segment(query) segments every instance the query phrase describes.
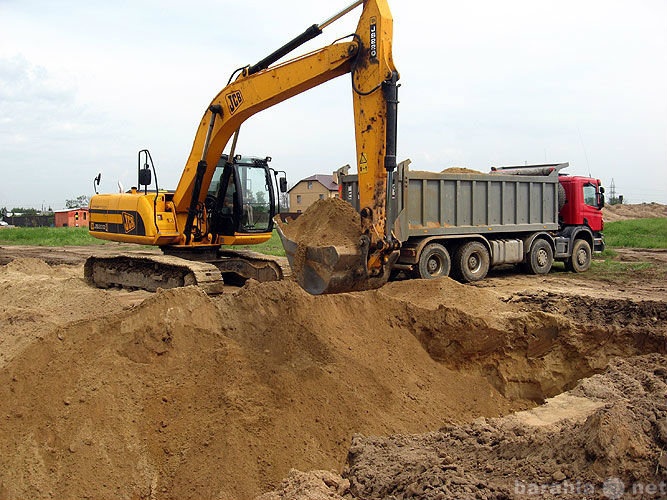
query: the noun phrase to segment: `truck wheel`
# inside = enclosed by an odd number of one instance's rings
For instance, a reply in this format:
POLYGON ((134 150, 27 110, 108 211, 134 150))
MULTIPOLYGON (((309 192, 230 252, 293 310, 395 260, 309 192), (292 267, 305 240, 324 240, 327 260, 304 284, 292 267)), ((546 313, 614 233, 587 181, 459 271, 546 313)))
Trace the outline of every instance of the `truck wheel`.
POLYGON ((592 255, 591 248, 588 242, 583 239, 577 239, 573 246, 572 255, 566 262, 566 268, 570 271, 579 273, 587 271, 590 268, 592 255))
POLYGON ((527 259, 527 270, 532 274, 548 274, 552 266, 554 258, 553 257, 553 251, 550 244, 545 239, 536 239, 533 244, 527 259))
POLYGON ((488 251, 484 245, 477 241, 471 241, 462 245, 457 251, 455 255, 455 267, 457 278, 463 282, 471 282, 478 281, 484 278, 488 272, 490 265, 490 257, 488 251))
POLYGON ((440 244, 436 243, 431 243, 426 246, 421 253, 418 265, 418 277, 424 279, 431 279, 441 277, 445 277, 449 275, 451 267, 451 261, 450 256, 446 248, 440 244))

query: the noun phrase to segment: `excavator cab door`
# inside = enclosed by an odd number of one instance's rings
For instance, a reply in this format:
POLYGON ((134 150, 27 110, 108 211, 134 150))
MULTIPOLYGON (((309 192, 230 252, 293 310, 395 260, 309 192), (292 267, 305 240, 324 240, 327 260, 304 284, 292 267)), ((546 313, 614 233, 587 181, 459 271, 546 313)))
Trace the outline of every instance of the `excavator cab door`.
POLYGON ((217 191, 215 195, 215 201, 212 205, 212 212, 210 218, 210 230, 212 234, 234 235, 237 230, 240 217, 238 208, 239 204, 236 198, 236 185, 233 165, 226 163, 222 168, 218 167, 221 171, 220 178, 217 191))
POLYGON ((264 233, 271 232, 273 228, 273 217, 275 213, 275 198, 272 180, 268 166, 261 160, 250 158, 236 158, 232 164, 227 161, 221 161, 217 168, 221 170, 218 186, 212 206, 209 225, 211 233, 229 236, 239 233, 264 233))

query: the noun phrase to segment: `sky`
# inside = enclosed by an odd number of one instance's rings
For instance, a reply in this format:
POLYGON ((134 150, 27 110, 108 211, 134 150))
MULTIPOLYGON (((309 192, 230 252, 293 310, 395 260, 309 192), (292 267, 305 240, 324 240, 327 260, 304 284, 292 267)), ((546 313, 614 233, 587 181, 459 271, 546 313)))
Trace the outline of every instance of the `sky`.
MULTIPOLYGON (((667 3, 663 0, 519 0, 467 2, 388 0, 394 19, 394 61, 400 73, 398 160, 410 159, 412 169, 438 171, 455 165, 488 172, 490 166, 570 162, 569 174, 599 177, 610 193, 611 182, 629 203, 652 202, 667 203, 667 3)), ((160 187, 175 188, 189 154, 201 116, 236 68, 253 64, 313 24, 319 24, 348 5, 352 0, 317 2, 310 0, 189 0, 76 1, 0 0, 0 207, 64 208, 66 200, 93 193, 93 177, 102 173, 101 193, 136 184, 137 151, 148 147, 156 164, 160 187)), ((291 185, 314 173, 330 173, 344 164, 355 165, 354 123, 350 78, 344 75, 256 115, 243 124, 236 153, 273 158, 272 167, 286 171, 291 185)), ((354 31, 361 9, 357 8, 292 55, 320 48, 354 31)))

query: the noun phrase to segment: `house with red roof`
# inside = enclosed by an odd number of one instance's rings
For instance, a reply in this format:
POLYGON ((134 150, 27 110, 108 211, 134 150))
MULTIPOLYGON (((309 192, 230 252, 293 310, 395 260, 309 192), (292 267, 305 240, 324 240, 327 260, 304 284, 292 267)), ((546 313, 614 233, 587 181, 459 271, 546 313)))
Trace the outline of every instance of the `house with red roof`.
POLYGON ((334 175, 320 174, 315 174, 300 181, 288 191, 290 211, 299 213, 304 212, 307 208, 318 200, 335 197, 339 197, 338 185, 335 181, 334 175))

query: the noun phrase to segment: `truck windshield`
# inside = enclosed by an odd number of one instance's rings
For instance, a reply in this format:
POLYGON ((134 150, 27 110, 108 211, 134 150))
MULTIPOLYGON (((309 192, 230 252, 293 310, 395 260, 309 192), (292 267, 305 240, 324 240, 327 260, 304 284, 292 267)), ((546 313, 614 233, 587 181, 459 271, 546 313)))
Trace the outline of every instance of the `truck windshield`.
POLYGON ((269 179, 267 169, 262 166, 246 165, 240 164, 236 166, 242 198, 242 215, 239 227, 246 231, 267 231, 270 226, 270 202, 269 179))

